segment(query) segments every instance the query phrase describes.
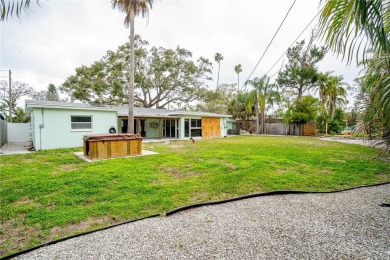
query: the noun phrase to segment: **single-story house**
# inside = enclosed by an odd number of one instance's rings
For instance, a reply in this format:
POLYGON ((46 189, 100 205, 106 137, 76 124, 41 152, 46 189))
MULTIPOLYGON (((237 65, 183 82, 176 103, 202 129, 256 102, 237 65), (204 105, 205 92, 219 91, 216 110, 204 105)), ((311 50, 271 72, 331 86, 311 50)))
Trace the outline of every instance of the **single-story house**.
MULTIPOLYGON (((84 135, 109 133, 110 129, 114 128, 117 133, 127 133, 127 119, 128 107, 113 106, 97 104, 26 100, 26 115, 30 117, 30 129, 32 141, 36 150, 40 150, 60 148, 80 147, 83 144, 82 139, 84 135)), ((218 138, 226 136, 228 132, 228 124, 227 122, 231 115, 227 115, 211 113, 191 111, 159 109, 134 107, 134 117, 135 133, 139 134, 144 138, 157 139, 161 139, 218 138)))

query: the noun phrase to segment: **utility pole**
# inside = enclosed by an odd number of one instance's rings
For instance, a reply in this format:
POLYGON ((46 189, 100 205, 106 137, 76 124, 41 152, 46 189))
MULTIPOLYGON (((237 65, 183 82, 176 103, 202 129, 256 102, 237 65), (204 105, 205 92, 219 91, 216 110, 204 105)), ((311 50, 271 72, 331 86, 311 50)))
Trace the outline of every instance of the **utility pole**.
POLYGON ((11 70, 9 70, 9 122, 12 123, 12 96, 11 81, 11 70))

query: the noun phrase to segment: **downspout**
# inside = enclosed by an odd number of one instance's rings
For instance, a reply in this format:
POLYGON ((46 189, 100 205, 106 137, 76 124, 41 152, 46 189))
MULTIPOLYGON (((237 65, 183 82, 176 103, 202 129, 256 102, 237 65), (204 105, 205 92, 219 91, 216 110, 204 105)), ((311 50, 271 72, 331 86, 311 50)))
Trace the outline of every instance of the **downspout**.
POLYGON ((42 120, 42 124, 39 125, 40 135, 40 150, 42 150, 42 135, 41 131, 42 133, 42 128, 44 128, 44 108, 41 108, 42 120))

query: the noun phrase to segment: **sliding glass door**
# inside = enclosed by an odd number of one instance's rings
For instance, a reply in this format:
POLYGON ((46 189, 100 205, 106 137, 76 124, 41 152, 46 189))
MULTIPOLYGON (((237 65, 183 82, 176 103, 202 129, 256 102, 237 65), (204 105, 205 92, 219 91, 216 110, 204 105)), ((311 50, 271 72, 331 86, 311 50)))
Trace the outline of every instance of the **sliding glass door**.
POLYGON ((163 137, 166 138, 177 138, 178 136, 178 123, 177 119, 164 119, 163 122, 163 137))

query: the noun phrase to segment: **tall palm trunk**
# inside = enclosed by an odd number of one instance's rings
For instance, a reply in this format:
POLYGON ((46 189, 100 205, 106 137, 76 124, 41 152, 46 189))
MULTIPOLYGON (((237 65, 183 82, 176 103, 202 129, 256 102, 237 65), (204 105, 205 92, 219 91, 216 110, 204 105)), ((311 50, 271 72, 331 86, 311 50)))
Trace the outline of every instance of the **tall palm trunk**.
POLYGON ((266 133, 265 128, 265 109, 261 108, 260 109, 260 132, 258 133, 263 134, 265 134, 266 133))
POLYGON ((255 112, 256 116, 256 134, 259 134, 260 130, 259 114, 259 96, 257 91, 256 93, 256 102, 255 106, 256 114, 255 112))
POLYGON ((239 73, 237 73, 238 77, 237 91, 239 91, 240 86, 239 83, 239 73))
POLYGON ((220 67, 220 62, 218 62, 219 67, 218 65, 218 71, 217 84, 217 89, 219 86, 219 81, 220 67))
POLYGON ((133 13, 131 16, 130 14, 130 70, 129 83, 128 112, 128 120, 127 133, 132 134, 134 134, 134 73, 135 69, 134 48, 135 43, 134 26, 134 19, 135 17, 133 13))
POLYGON ((333 119, 335 114, 336 104, 336 100, 334 99, 332 99, 330 103, 330 115, 331 119, 333 119))

